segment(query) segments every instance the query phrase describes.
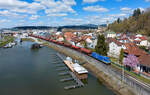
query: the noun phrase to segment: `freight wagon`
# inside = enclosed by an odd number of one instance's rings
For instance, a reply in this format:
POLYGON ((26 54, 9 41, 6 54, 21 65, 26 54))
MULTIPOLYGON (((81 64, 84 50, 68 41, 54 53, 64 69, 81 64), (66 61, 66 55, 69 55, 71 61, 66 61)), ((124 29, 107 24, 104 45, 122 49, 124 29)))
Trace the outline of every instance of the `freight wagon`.
POLYGON ((99 61, 100 61, 108 65, 111 63, 110 58, 105 56, 103 56, 99 54, 95 53, 97 52, 92 52, 91 50, 84 48, 77 47, 77 46, 62 42, 50 39, 40 36, 33 35, 31 34, 30 36, 42 39, 47 41, 52 42, 56 44, 62 45, 66 47, 71 48, 83 53, 88 55, 98 60, 99 61))
POLYGON ((81 48, 80 51, 88 55, 91 55, 92 51, 88 49, 84 48, 81 48))
POLYGON ((79 50, 81 48, 74 45, 70 46, 73 48, 71 49, 79 50))

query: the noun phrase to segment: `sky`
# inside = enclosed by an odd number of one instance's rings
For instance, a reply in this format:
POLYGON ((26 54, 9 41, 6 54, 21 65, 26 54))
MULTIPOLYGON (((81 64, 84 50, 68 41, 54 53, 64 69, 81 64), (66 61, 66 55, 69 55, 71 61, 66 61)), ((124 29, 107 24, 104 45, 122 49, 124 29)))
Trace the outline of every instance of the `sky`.
POLYGON ((140 8, 143 12, 147 9, 146 8, 150 7, 150 0, 0 0, 0 28, 7 28, 19 26, 54 26, 73 25, 90 24, 94 24, 98 25, 112 22, 118 18, 124 19, 123 18, 129 17, 136 8, 140 8))

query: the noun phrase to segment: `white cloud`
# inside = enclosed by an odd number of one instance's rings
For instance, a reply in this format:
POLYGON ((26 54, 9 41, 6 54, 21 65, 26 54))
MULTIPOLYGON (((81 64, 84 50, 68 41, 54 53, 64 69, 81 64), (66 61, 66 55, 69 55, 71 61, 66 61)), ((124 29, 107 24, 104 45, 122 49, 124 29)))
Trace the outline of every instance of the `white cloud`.
POLYGON ((130 11, 131 9, 132 8, 125 7, 120 9, 122 11, 130 11))
POLYGON ((4 11, 0 11, 0 17, 7 17, 12 19, 15 18, 20 18, 22 19, 28 16, 25 14, 20 14, 13 12, 12 12, 8 10, 2 10, 4 11))
POLYGON ((65 23, 65 25, 78 25, 85 24, 85 21, 87 21, 80 18, 69 18, 65 17, 64 19, 63 17, 63 23, 65 23))
POLYGON ((83 0, 84 3, 94 3, 100 1, 106 1, 104 0, 83 0))
POLYGON ((45 13, 49 16, 53 16, 58 15, 56 16, 60 15, 58 16, 64 16, 68 13, 75 13, 77 12, 73 9, 72 8, 73 5, 77 5, 76 4, 75 0, 64 0, 60 1, 48 0, 34 0, 36 1, 42 5, 45 6, 45 13))
POLYGON ((65 13, 53 13, 51 14, 46 15, 49 16, 56 17, 67 16, 67 14, 65 13))
POLYGON ((36 15, 32 15, 30 18, 30 20, 35 20, 39 18, 41 16, 36 15))
POLYGON ((88 19, 88 23, 91 24, 95 24, 99 25, 102 24, 106 24, 108 20, 110 22, 111 22, 115 20, 115 18, 107 15, 97 15, 95 16, 87 16, 86 15, 85 20, 88 19))
POLYGON ((2 10, 4 11, 0 11, 0 16, 11 17, 15 17, 19 16, 19 14, 11 12, 7 10, 2 10))
POLYGON ((132 9, 127 7, 124 7, 120 9, 122 12, 128 13, 132 13, 134 11, 132 9))
POLYGON ((128 15, 126 14, 123 13, 119 14, 113 14, 109 16, 113 17, 117 17, 116 18, 120 17, 124 17, 128 15))
POLYGON ((142 11, 145 11, 145 9, 141 7, 138 8, 142 11))
POLYGON ((145 0, 146 2, 150 2, 150 0, 145 0))
POLYGON ((7 23, 11 21, 7 19, 2 19, 1 21, 0 19, 0 23, 7 23))
POLYGON ((76 4, 75 0, 63 0, 64 3, 68 5, 76 5, 76 4))
POLYGON ((18 7, 24 6, 28 6, 28 3, 26 2, 21 1, 17 0, 0 0, 0 8, 8 9, 18 7))
POLYGON ((1 0, 0 3, 0 9, 6 9, 14 12, 23 13, 30 13, 30 14, 34 13, 34 14, 38 12, 36 11, 38 11, 44 8, 45 7, 39 4, 41 3, 32 2, 34 3, 28 3, 23 1, 17 0, 1 0))
POLYGON ((83 10, 93 12, 106 12, 110 11, 106 8, 102 7, 98 5, 94 6, 88 6, 83 8, 83 10))

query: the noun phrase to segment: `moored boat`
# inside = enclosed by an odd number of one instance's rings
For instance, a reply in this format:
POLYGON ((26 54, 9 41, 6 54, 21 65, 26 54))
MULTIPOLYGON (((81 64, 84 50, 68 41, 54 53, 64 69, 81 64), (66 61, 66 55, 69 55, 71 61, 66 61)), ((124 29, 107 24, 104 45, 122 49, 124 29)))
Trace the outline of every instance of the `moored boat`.
POLYGON ((73 63, 71 58, 69 57, 67 57, 65 61, 64 59, 64 62, 73 73, 80 79, 87 79, 88 77, 88 71, 82 66, 77 63, 73 63))

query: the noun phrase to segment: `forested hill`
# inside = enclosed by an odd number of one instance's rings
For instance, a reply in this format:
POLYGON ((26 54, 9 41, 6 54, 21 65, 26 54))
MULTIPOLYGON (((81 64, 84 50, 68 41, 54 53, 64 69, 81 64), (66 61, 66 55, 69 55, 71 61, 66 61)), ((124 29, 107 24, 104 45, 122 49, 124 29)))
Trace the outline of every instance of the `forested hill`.
POLYGON ((135 33, 140 33, 145 35, 150 36, 150 9, 149 7, 146 11, 142 12, 140 11, 142 10, 138 9, 134 10, 133 15, 128 18, 124 19, 125 20, 120 20, 119 18, 114 22, 111 24, 110 24, 108 28, 116 32, 121 32, 128 33, 126 32, 135 33))

